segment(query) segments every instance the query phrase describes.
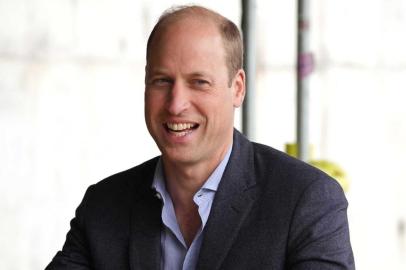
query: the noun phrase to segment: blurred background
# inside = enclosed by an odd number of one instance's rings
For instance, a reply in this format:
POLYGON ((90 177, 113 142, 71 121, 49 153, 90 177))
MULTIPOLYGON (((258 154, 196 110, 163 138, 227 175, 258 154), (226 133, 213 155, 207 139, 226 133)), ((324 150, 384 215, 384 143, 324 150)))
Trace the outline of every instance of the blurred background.
MULTIPOLYGON (((143 103, 145 52, 147 37, 162 11, 173 5, 187 3, 183 1, 146 0, 0 0, 0 269, 14 270, 43 269, 63 244, 70 221, 88 186, 114 173, 134 166, 160 153, 144 127, 143 103)), ((310 31, 309 47, 314 57, 314 70, 309 77, 309 141, 312 146, 311 158, 330 161, 342 167, 349 185, 346 192, 351 235, 357 270, 406 269, 406 93, 406 0, 309 0, 310 31)), ((255 82, 257 99, 252 112, 257 123, 251 139, 284 151, 286 144, 296 141, 296 37, 297 1, 269 0, 256 0, 256 69, 255 82)), ((241 25, 241 0, 193 1, 215 10, 241 25)), ((241 130, 241 119, 239 110, 235 126, 241 130)))

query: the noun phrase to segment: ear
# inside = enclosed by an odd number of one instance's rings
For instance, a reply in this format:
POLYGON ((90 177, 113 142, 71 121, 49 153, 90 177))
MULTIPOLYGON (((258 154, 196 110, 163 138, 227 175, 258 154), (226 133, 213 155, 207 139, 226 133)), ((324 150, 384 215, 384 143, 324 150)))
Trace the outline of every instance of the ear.
POLYGON ((233 80, 232 86, 233 94, 233 104, 235 108, 237 108, 241 106, 243 102, 245 95, 245 73, 243 69, 239 69, 235 76, 233 80))

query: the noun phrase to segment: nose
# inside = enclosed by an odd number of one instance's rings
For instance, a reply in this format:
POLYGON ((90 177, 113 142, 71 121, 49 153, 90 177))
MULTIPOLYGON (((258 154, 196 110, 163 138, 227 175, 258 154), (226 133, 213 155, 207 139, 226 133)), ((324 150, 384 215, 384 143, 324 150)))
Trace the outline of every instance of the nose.
POLYGON ((170 114, 175 115, 179 115, 186 110, 187 110, 190 104, 189 98, 188 91, 187 87, 181 82, 177 81, 175 81, 172 86, 172 87, 169 92, 168 96, 167 105, 167 110, 170 114))

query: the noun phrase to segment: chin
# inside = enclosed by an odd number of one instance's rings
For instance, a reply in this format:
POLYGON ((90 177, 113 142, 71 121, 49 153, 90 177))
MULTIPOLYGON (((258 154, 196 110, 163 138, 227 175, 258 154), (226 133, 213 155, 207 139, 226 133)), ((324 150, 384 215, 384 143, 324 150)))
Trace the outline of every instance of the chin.
POLYGON ((176 151, 175 153, 171 151, 163 151, 162 154, 163 158, 173 163, 177 163, 188 164, 193 163, 197 158, 192 153, 184 151, 176 151))

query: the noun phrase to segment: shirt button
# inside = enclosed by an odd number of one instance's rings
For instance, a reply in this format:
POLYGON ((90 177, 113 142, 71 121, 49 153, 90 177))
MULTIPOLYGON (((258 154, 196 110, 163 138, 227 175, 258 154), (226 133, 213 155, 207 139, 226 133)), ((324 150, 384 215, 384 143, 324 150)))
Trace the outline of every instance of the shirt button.
POLYGON ((162 201, 162 197, 160 193, 158 191, 155 195, 156 198, 162 201))

